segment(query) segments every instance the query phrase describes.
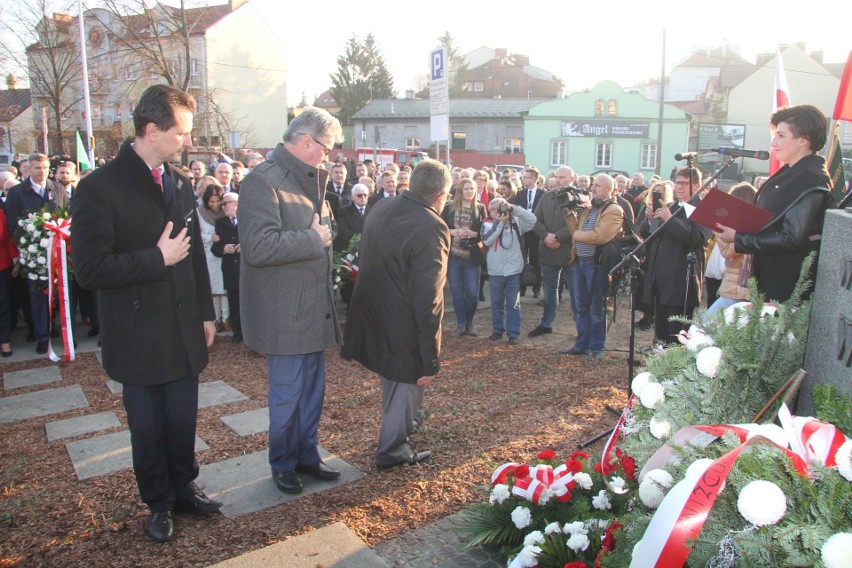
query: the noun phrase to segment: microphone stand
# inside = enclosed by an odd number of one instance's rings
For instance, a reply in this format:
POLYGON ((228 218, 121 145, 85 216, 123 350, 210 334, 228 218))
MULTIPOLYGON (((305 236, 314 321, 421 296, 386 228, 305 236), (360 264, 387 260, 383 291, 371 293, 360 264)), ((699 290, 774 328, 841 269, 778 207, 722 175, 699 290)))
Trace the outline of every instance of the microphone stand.
MULTIPOLYGON (((622 260, 608 273, 612 276, 616 275, 625 266, 631 277, 630 295, 630 329, 628 355, 628 367, 627 388, 628 400, 632 393, 632 380, 634 376, 635 360, 635 336, 636 296, 641 263, 637 255, 662 234, 664 228, 671 220, 680 215, 685 215, 684 207, 678 207, 669 219, 665 221, 652 233, 644 240, 623 256, 622 260)), ((733 162, 736 157, 728 156, 722 164, 689 199, 687 203, 694 206, 700 201, 700 196, 709 185, 721 176, 721 175, 733 162)), ((611 433, 612 428, 579 444, 581 450, 611 433)), ((691 158, 687 158, 688 167, 691 167, 691 158)))

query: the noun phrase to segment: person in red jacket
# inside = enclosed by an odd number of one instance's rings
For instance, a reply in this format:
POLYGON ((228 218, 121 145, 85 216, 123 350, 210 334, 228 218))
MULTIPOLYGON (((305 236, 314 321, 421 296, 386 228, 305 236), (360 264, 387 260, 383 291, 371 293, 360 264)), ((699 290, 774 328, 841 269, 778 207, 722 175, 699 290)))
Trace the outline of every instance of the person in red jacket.
POLYGON ((0 208, 0 353, 4 357, 9 357, 13 354, 10 343, 11 325, 11 304, 12 278, 18 273, 19 265, 14 261, 18 258, 19 253, 7 226, 5 212, 0 208))

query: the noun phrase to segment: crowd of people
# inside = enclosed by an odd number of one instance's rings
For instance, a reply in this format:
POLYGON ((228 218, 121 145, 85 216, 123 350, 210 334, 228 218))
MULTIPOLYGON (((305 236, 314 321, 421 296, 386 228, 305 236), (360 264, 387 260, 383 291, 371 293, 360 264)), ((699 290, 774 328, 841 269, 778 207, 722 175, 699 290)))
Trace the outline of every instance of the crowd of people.
MULTIPOLYGON (((702 228, 680 212, 702 190, 702 172, 689 166, 675 170, 672 179, 580 174, 566 164, 542 175, 536 167, 461 169, 425 159, 415 166, 327 163, 332 149, 344 139, 340 123, 324 110, 309 107, 291 123, 269 156, 252 155, 247 162, 175 164, 190 145, 195 102, 190 95, 160 84, 145 90, 134 114, 135 133, 114 159, 78 180, 72 162, 59 163, 51 181, 47 156, 31 154, 18 179, 6 174, 0 254, 0 348, 10 355, 9 330, 17 313, 13 280, 18 271, 14 233, 19 219, 28 212, 71 206, 75 292, 94 335, 102 334, 103 369, 123 386, 123 401, 130 429, 134 471, 141 498, 152 511, 146 534, 159 543, 174 538, 174 514, 208 515, 223 506, 194 485, 199 467, 193 455, 199 379, 217 332, 226 331, 266 358, 269 388, 269 460, 272 480, 283 493, 302 492, 301 474, 331 482, 341 474, 321 460, 316 443, 325 390, 327 348, 342 344, 341 355, 378 374, 382 391, 382 420, 376 454, 378 469, 419 464, 432 454, 411 448, 410 436, 423 420, 424 392, 440 371, 445 286, 452 296, 456 326, 448 334, 455 342, 480 335, 475 322, 487 281, 491 300, 491 342, 521 343, 521 298, 530 290, 543 309, 529 339, 554 332, 558 306, 567 293, 577 340, 559 352, 568 356, 601 356, 606 348, 606 316, 613 280, 609 271, 622 243, 648 239, 639 299, 644 316, 636 325, 654 330, 656 341, 673 343, 682 326, 674 316, 691 317, 698 306, 710 306, 709 315, 745 297, 744 278, 752 275, 771 300, 788 299, 804 257, 818 247, 823 215, 831 203, 824 160, 815 153, 825 144, 825 116, 806 104, 780 111, 773 116, 773 147, 786 165, 757 188, 742 183, 731 192, 774 213, 773 220, 757 234, 742 234, 729 227, 702 228), (335 290, 332 277, 335 251, 346 250, 360 234, 358 279, 335 290), (344 334, 334 304, 338 292, 349 307, 344 334)), ((43 293, 29 287, 25 313, 40 354, 49 337, 51 313, 43 293)))

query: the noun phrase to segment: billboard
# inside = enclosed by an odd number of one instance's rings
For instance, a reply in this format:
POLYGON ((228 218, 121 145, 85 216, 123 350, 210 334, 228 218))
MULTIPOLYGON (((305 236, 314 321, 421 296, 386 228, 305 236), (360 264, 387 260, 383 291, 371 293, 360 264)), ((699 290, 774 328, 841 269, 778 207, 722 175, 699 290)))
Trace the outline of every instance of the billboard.
POLYGON ((580 119, 580 120, 563 121, 561 125, 561 135, 572 137, 600 137, 623 138, 647 138, 649 134, 649 123, 641 123, 625 121, 609 120, 580 119))
POLYGON ((703 123, 698 125, 698 151, 722 147, 733 147, 742 148, 744 145, 745 131, 745 125, 741 124, 715 124, 703 123))

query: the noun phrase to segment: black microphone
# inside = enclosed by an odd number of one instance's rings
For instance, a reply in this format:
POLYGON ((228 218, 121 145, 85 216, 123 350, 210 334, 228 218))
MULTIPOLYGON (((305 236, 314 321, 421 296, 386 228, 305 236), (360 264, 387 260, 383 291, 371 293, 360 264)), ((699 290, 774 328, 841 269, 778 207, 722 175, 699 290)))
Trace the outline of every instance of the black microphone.
POLYGON ((737 148, 733 147, 721 147, 712 149, 713 152, 717 152, 721 155, 729 155, 737 158, 744 157, 761 160, 768 160, 770 156, 769 152, 737 148))
POLYGON ((678 161, 685 160, 693 159, 697 157, 697 152, 689 152, 687 153, 679 153, 675 154, 674 159, 678 161))

